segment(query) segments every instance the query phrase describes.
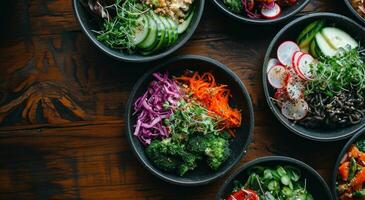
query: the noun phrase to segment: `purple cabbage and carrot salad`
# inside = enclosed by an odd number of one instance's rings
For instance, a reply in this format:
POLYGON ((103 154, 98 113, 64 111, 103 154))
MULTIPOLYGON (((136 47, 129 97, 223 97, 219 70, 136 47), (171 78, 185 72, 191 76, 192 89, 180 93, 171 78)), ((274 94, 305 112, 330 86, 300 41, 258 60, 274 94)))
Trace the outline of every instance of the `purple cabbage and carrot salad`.
POLYGON ((234 139, 235 133, 235 129, 241 126, 241 111, 230 106, 229 101, 231 94, 227 85, 216 84, 214 76, 210 73, 199 74, 198 72, 190 73, 179 77, 170 78, 168 74, 154 73, 152 81, 144 94, 137 99, 134 104, 134 115, 136 119, 134 134, 145 147, 145 151, 147 156, 155 166, 162 170, 170 172, 174 172, 182 176, 188 172, 195 169, 199 164, 204 162, 213 170, 217 170, 229 158, 231 153, 229 145, 230 140, 234 139))

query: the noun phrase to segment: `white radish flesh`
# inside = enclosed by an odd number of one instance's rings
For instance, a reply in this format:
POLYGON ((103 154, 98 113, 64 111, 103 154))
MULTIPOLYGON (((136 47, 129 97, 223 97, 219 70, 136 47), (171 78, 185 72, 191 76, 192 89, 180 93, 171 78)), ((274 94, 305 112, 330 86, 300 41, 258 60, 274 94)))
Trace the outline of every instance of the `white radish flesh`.
POLYGON ((281 65, 276 65, 270 69, 267 76, 268 76, 268 80, 271 86, 275 88, 281 88, 285 86, 285 79, 287 75, 287 71, 285 67, 281 65))
POLYGON ((291 76, 288 80, 286 87, 288 95, 289 98, 296 101, 302 98, 303 98, 304 94, 304 88, 305 90, 303 83, 295 77, 291 76))
POLYGON ((304 76, 305 79, 309 80, 313 78, 312 67, 314 63, 314 59, 311 55, 307 54, 305 54, 301 56, 298 61, 298 66, 297 68, 300 75, 304 76))
POLYGON ((303 99, 300 100, 295 102, 289 101, 284 102, 281 109, 282 114, 287 118, 291 120, 300 120, 306 117, 309 109, 307 102, 303 99))
POLYGON ((277 57, 280 62, 285 66, 289 67, 292 66, 292 59, 295 52, 300 51, 300 50, 299 46, 295 43, 291 41, 285 41, 287 42, 283 42, 278 48, 277 53, 277 57))
POLYGON ((281 10, 280 6, 276 3, 275 4, 272 8, 268 8, 264 6, 262 7, 261 12, 261 13, 265 18, 270 19, 276 18, 281 14, 281 10))

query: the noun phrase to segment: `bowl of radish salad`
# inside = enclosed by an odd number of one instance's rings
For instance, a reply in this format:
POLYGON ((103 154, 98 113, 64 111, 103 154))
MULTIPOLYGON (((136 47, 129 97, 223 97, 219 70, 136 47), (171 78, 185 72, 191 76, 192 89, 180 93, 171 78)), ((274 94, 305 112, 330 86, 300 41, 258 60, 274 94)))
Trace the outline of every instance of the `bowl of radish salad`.
POLYGON ((75 15, 83 31, 93 44, 108 55, 120 60, 128 62, 147 62, 156 60, 164 57, 172 53, 184 45, 190 38, 199 24, 204 8, 205 0, 163 0, 159 1, 141 0, 73 0, 73 6, 75 15))
POLYGON ((126 118, 127 138, 134 152, 141 163, 154 175, 165 181, 179 185, 192 186, 206 184, 224 175, 242 158, 251 140, 254 120, 252 103, 248 93, 240 79, 229 68, 214 60, 199 56, 181 56, 170 60, 144 74, 135 85, 129 98, 126 110, 126 118))
POLYGON ((365 59, 362 45, 364 41, 364 29, 359 25, 350 19, 340 15, 328 13, 316 13, 299 18, 290 23, 279 32, 270 45, 265 57, 263 72, 264 91, 269 105, 274 114, 288 129, 297 134, 312 140, 325 141, 339 140, 349 137, 364 126, 365 108, 364 102, 365 92, 363 81, 365 77, 365 59))
POLYGON ((214 4, 227 15, 237 20, 245 23, 258 24, 270 24, 280 22, 288 19, 293 16, 297 13, 301 11, 311 0, 213 0, 214 4))

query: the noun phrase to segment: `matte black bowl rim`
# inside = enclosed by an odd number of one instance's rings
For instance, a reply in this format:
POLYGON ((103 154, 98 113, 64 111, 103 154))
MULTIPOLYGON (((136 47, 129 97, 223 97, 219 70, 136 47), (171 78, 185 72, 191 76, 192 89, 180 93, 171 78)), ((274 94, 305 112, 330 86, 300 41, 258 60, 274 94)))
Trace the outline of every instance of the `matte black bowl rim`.
POLYGON ((364 24, 365 24, 365 20, 355 9, 350 2, 352 0, 344 0, 345 2, 345 3, 354 16, 355 16, 364 24))
POLYGON ((345 139, 349 137, 354 134, 357 130, 350 131, 346 134, 339 136, 335 137, 331 137, 325 138, 308 135, 297 130, 289 124, 288 124, 283 120, 284 116, 280 113, 275 110, 275 106, 270 99, 269 89, 268 85, 266 69, 265 63, 266 64, 270 58, 273 49, 281 36, 290 28, 297 23, 303 20, 314 17, 329 17, 340 18, 349 22, 365 31, 363 27, 362 27, 357 23, 351 19, 342 15, 332 13, 322 12, 314 13, 303 16, 296 19, 291 22, 281 29, 273 39, 268 48, 266 52, 264 61, 262 69, 262 77, 265 96, 270 109, 277 119, 288 129, 292 132, 304 138, 316 141, 323 142, 329 142, 341 140, 345 139))
POLYGON ((246 23, 251 24, 255 24, 266 25, 278 23, 286 20, 293 16, 302 10, 311 0, 303 0, 303 1, 296 9, 289 13, 285 15, 283 15, 277 18, 273 19, 261 20, 263 19, 252 19, 248 17, 243 16, 242 14, 238 14, 234 13, 228 9, 229 8, 224 5, 221 5, 224 4, 223 1, 224 0, 213 0, 214 4, 218 9, 222 11, 230 17, 236 20, 246 23), (222 2, 223 3, 221 4, 218 2, 222 2))
POLYGON ((216 200, 220 200, 222 196, 224 191, 229 184, 231 182, 236 179, 237 176, 244 171, 249 169, 254 166, 259 165, 262 163, 274 161, 279 161, 291 163, 293 165, 299 166, 305 169, 310 173, 314 174, 320 181, 321 185, 323 185, 326 189, 326 191, 322 191, 328 193, 326 194, 332 197, 332 195, 329 188, 327 184, 320 174, 315 170, 311 167, 305 163, 299 160, 290 157, 282 156, 267 156, 265 157, 261 157, 244 164, 237 170, 231 175, 230 175, 220 188, 216 196, 216 200))
POLYGON ((112 57, 125 62, 129 62, 138 63, 149 62, 157 60, 167 56, 175 52, 187 42, 191 37, 194 33, 199 24, 204 10, 205 0, 199 0, 199 10, 196 10, 195 12, 197 16, 197 20, 193 21, 193 23, 189 25, 189 27, 181 41, 178 42, 168 49, 157 54, 149 56, 142 56, 137 58, 133 58, 128 55, 123 55, 116 52, 104 44, 98 41, 95 37, 91 30, 87 29, 84 21, 81 17, 78 8, 77 10, 78 4, 77 6, 79 0, 72 0, 73 10, 76 17, 83 31, 91 42, 104 53, 112 57))
POLYGON ((125 116, 126 122, 126 128, 127 138, 130 145, 134 153, 138 159, 140 163, 150 171, 154 175, 162 180, 173 184, 185 186, 195 186, 204 185, 209 183, 217 179, 227 173, 233 166, 237 164, 240 160, 247 152, 248 145, 251 143, 252 139, 254 124, 254 115, 252 102, 248 92, 242 81, 240 79, 233 71, 223 64, 213 59, 207 57, 194 55, 187 55, 175 57, 160 65, 150 70, 146 73, 138 80, 133 88, 128 100, 125 116), (244 151, 241 152, 238 157, 232 159, 236 159, 232 163, 227 169, 208 179, 193 182, 189 181, 189 182, 177 180, 172 179, 161 174, 159 169, 151 165, 147 165, 140 156, 144 152, 138 152, 135 145, 133 141, 133 133, 129 130, 133 130, 133 124, 131 124, 130 112, 133 105, 133 100, 138 90, 144 82, 152 73, 160 70, 171 63, 173 63, 181 60, 199 60, 210 63, 214 65, 218 68, 222 69, 235 80, 241 89, 239 89, 243 92, 243 96, 247 104, 247 108, 249 112, 248 117, 249 124, 248 125, 249 130, 248 131, 249 136, 247 140, 244 145, 244 151))
POLYGON ((336 200, 338 200, 338 197, 336 189, 336 184, 338 172, 337 168, 338 170, 341 161, 343 157, 350 147, 351 145, 355 143, 357 139, 365 134, 365 128, 363 128, 354 135, 345 145, 342 149, 339 155, 338 156, 335 166, 333 170, 332 181, 331 188, 333 195, 336 200))

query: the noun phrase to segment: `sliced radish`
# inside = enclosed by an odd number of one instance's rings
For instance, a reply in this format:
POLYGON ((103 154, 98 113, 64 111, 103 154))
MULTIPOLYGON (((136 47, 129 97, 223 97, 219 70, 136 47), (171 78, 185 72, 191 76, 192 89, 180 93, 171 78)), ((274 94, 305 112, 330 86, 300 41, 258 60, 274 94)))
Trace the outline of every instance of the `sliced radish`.
POLYGON ((280 61, 279 60, 275 58, 271 58, 268 62, 267 68, 267 72, 269 72, 269 71, 273 66, 281 64, 280 63, 280 61))
POLYGON ((285 79, 287 76, 287 71, 285 67, 281 65, 275 65, 269 70, 268 75, 268 80, 272 87, 277 88, 281 88, 285 86, 285 79))
POLYGON ((277 53, 277 57, 280 62, 285 66, 289 67, 292 66, 292 59, 295 52, 300 51, 300 50, 299 46, 295 43, 291 41, 285 41, 287 42, 283 42, 278 48, 277 53))
POLYGON ((303 83, 295 77, 291 76, 288 80, 286 87, 287 93, 289 98, 296 101, 302 99, 304 95, 304 88, 305 90, 303 83))
POLYGON ((298 65, 297 68, 298 72, 308 80, 313 78, 312 69, 311 71, 311 66, 314 62, 315 61, 313 57, 311 55, 307 54, 303 54, 302 57, 301 55, 298 61, 298 65))
POLYGON ((303 80, 307 80, 307 79, 299 70, 297 65, 296 67, 294 67, 295 74, 301 79, 303 80))
POLYGON ((270 8, 263 6, 261 10, 261 14, 266 18, 269 19, 277 18, 281 13, 281 9, 280 7, 276 2, 274 6, 270 8))
POLYGON ((304 54, 304 53, 300 51, 296 51, 293 55, 292 59, 292 63, 293 67, 296 67, 297 66, 297 62, 300 56, 304 54))
POLYGON ((284 102, 281 109, 282 114, 287 118, 291 120, 300 120, 306 117, 306 116, 308 112, 308 107, 309 109, 307 102, 303 99, 300 100, 295 102, 289 101, 284 102))

